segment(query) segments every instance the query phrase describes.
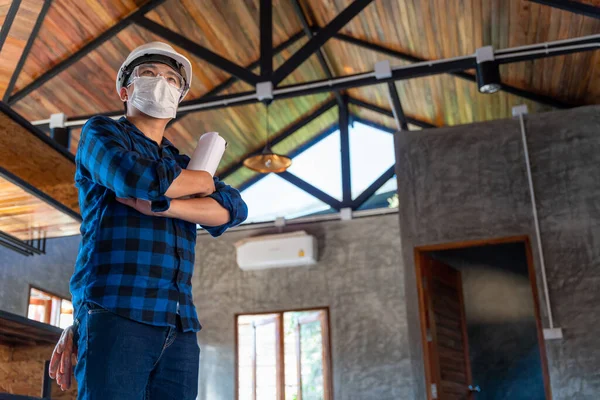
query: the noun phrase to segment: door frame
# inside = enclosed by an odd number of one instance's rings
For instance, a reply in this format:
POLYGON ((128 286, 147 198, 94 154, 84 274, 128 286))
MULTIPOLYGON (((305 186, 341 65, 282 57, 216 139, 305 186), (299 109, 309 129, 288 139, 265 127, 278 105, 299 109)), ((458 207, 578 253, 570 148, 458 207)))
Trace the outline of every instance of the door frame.
POLYGON ((422 269, 425 264, 425 258, 428 252, 435 251, 458 249, 464 248, 513 243, 523 243, 525 248, 528 270, 528 276, 532 291, 534 311, 536 322, 538 341, 546 400, 552 400, 550 381, 543 329, 540 310, 538 290, 537 287, 536 273, 530 239, 527 235, 457 242, 445 243, 432 245, 418 246, 414 248, 416 280, 418 293, 419 313, 423 359, 425 373, 427 400, 433 400, 429 389, 432 382, 432 367, 430 364, 430 356, 427 344, 427 322, 425 319, 425 312, 426 308, 423 288, 422 275, 422 269))

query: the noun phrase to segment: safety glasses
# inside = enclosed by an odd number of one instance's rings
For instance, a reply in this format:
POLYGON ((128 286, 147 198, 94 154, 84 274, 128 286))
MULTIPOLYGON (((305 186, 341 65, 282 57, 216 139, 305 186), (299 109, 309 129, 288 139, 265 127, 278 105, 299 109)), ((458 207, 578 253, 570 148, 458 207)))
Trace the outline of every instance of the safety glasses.
POLYGON ((154 78, 160 76, 166 80, 168 84, 178 89, 182 92, 185 88, 185 80, 182 75, 178 73, 171 68, 163 64, 155 63, 145 63, 135 67, 127 83, 127 86, 131 85, 135 80, 141 77, 147 77, 154 78))

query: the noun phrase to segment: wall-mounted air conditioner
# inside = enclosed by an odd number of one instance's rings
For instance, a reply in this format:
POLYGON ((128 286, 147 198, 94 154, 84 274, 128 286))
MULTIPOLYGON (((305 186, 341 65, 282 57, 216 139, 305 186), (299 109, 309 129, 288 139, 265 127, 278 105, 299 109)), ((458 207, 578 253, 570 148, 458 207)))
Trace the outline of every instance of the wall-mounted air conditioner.
POLYGON ((243 270, 253 270, 273 268, 303 266, 316 264, 318 248, 316 238, 308 234, 304 230, 291 233, 279 234, 261 236, 245 239, 236 243, 238 265, 243 270))

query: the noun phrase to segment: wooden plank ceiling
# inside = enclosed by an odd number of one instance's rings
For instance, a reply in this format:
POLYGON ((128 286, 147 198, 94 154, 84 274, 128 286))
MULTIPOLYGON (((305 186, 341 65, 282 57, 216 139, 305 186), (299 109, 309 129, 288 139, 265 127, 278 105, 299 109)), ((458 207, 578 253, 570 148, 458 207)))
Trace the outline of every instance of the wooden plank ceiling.
POLYGON ((0 111, 0 165, 1 169, 0 180, 0 230, 22 240, 43 237, 51 238, 78 234, 80 221, 77 217, 79 212, 78 195, 74 182, 75 163, 55 150, 21 123, 14 119, 14 115, 0 111), (63 205, 63 210, 49 203, 48 197, 63 205), (38 193, 33 193, 31 189, 25 189, 21 186, 34 187, 38 193))
MULTIPOLYGON (((376 0, 341 30, 344 34, 425 59, 436 59, 471 54, 482 45, 492 45, 498 49, 600 33, 600 21, 524 0, 376 0)), ((115 73, 128 53, 138 45, 161 38, 133 24, 13 106, 29 120, 47 119, 54 112, 64 112, 70 117, 122 109, 114 88, 115 73)), ((243 66, 251 64, 259 58, 259 0, 169 0, 146 15, 150 19, 243 66)), ((17 92, 143 4, 143 0, 54 0, 13 93, 17 92)), ((440 126, 510 117, 511 106, 526 103, 533 113, 550 108, 503 92, 492 95, 481 95, 473 83, 448 75, 441 75, 396 83, 406 115, 440 126)), ((573 105, 600 104, 600 52, 596 51, 501 66, 501 75, 505 83, 573 105)), ((224 171, 243 160, 244 156, 261 148, 265 140, 263 106, 249 105, 186 115, 171 126, 166 135, 185 153, 190 154, 198 137, 205 131, 219 131, 230 143, 219 172, 224 171)), ((390 57, 333 38, 323 47, 335 76, 372 70, 374 63, 390 57)), ((40 7, 39 1, 23 0, 19 30, 11 33, 0 58, 0 95, 7 82, 40 7)), ((332 98, 325 94, 273 102, 271 129, 273 137, 332 98)), ((303 29, 290 0, 273 0, 273 45, 278 45, 303 29)), ((186 100, 198 98, 229 78, 228 74, 178 48, 193 61, 194 75, 192 88, 186 100)), ((350 4, 352 0, 300 0, 311 25, 323 27, 350 4)), ((306 142, 336 121, 337 110, 325 114, 290 139, 279 144, 277 150, 285 153, 306 142)), ((349 96, 389 109, 386 85, 348 90, 349 96)), ((326 78, 314 55, 297 69, 283 84, 326 78)), ((394 128, 392 119, 353 105, 350 111, 357 116, 394 128)), ((275 58, 275 68, 287 59, 306 42, 305 37, 275 58)), ((238 186, 254 175, 249 171, 241 169, 228 179, 238 186)), ((223 94, 252 90, 248 84, 239 81, 223 94)), ((76 151, 79 129, 74 129, 72 151, 76 151)), ((403 61, 391 58, 392 65, 403 65, 403 61)))

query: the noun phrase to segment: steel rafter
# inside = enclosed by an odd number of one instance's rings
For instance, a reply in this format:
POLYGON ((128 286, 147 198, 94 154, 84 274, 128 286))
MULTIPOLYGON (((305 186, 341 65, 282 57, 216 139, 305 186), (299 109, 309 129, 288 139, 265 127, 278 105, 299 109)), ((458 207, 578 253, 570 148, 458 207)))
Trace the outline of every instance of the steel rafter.
POLYGON ((586 4, 579 1, 563 0, 528 0, 532 2, 552 7, 570 12, 583 15, 589 17, 596 18, 600 18, 600 7, 594 6, 590 4, 586 4))
POLYGON ((173 31, 143 16, 139 16, 135 21, 136 24, 159 36, 173 44, 189 52, 195 56, 220 69, 252 85, 256 85, 260 81, 260 77, 255 74, 246 68, 242 67, 235 63, 173 31))
MULTIPOLYGON (((304 12, 300 3, 300 0, 292 0, 292 4, 294 7, 295 12, 299 19, 303 27, 304 32, 309 38, 314 36, 315 33, 309 24, 307 17, 304 12)), ((316 53, 319 62, 327 78, 332 78, 334 77, 332 72, 327 61, 325 51, 321 46, 316 53)), ((339 91, 335 91, 334 93, 339 106, 343 106, 343 100, 341 95, 339 91)))
POLYGON ((46 15, 52 3, 52 0, 45 0, 39 13, 34 26, 23 51, 21 55, 18 63, 12 75, 3 97, 4 102, 8 101, 16 84, 18 78, 26 61, 30 51, 42 25, 46 15))
POLYGON ((345 9, 315 35, 311 37, 307 43, 274 72, 272 83, 275 87, 280 83, 313 54, 317 51, 343 27, 374 0, 355 0, 345 9))
POLYGON ((3 22, 2 26, 0 30, 0 51, 1 51, 16 16, 20 6, 22 0, 13 0, 10 6, 7 14, 3 22))
POLYGON ((165 2, 165 0, 149 0, 148 2, 88 43, 76 52, 47 71, 35 80, 9 98, 8 103, 12 105, 16 102, 22 99, 40 87, 54 77, 65 70, 91 52, 123 30, 133 23, 138 17, 144 15, 156 7, 165 2))
POLYGON ((272 0, 260 0, 260 59, 260 69, 261 75, 260 77, 262 81, 270 81, 273 73, 273 52, 272 39, 273 33, 272 10, 272 0))

